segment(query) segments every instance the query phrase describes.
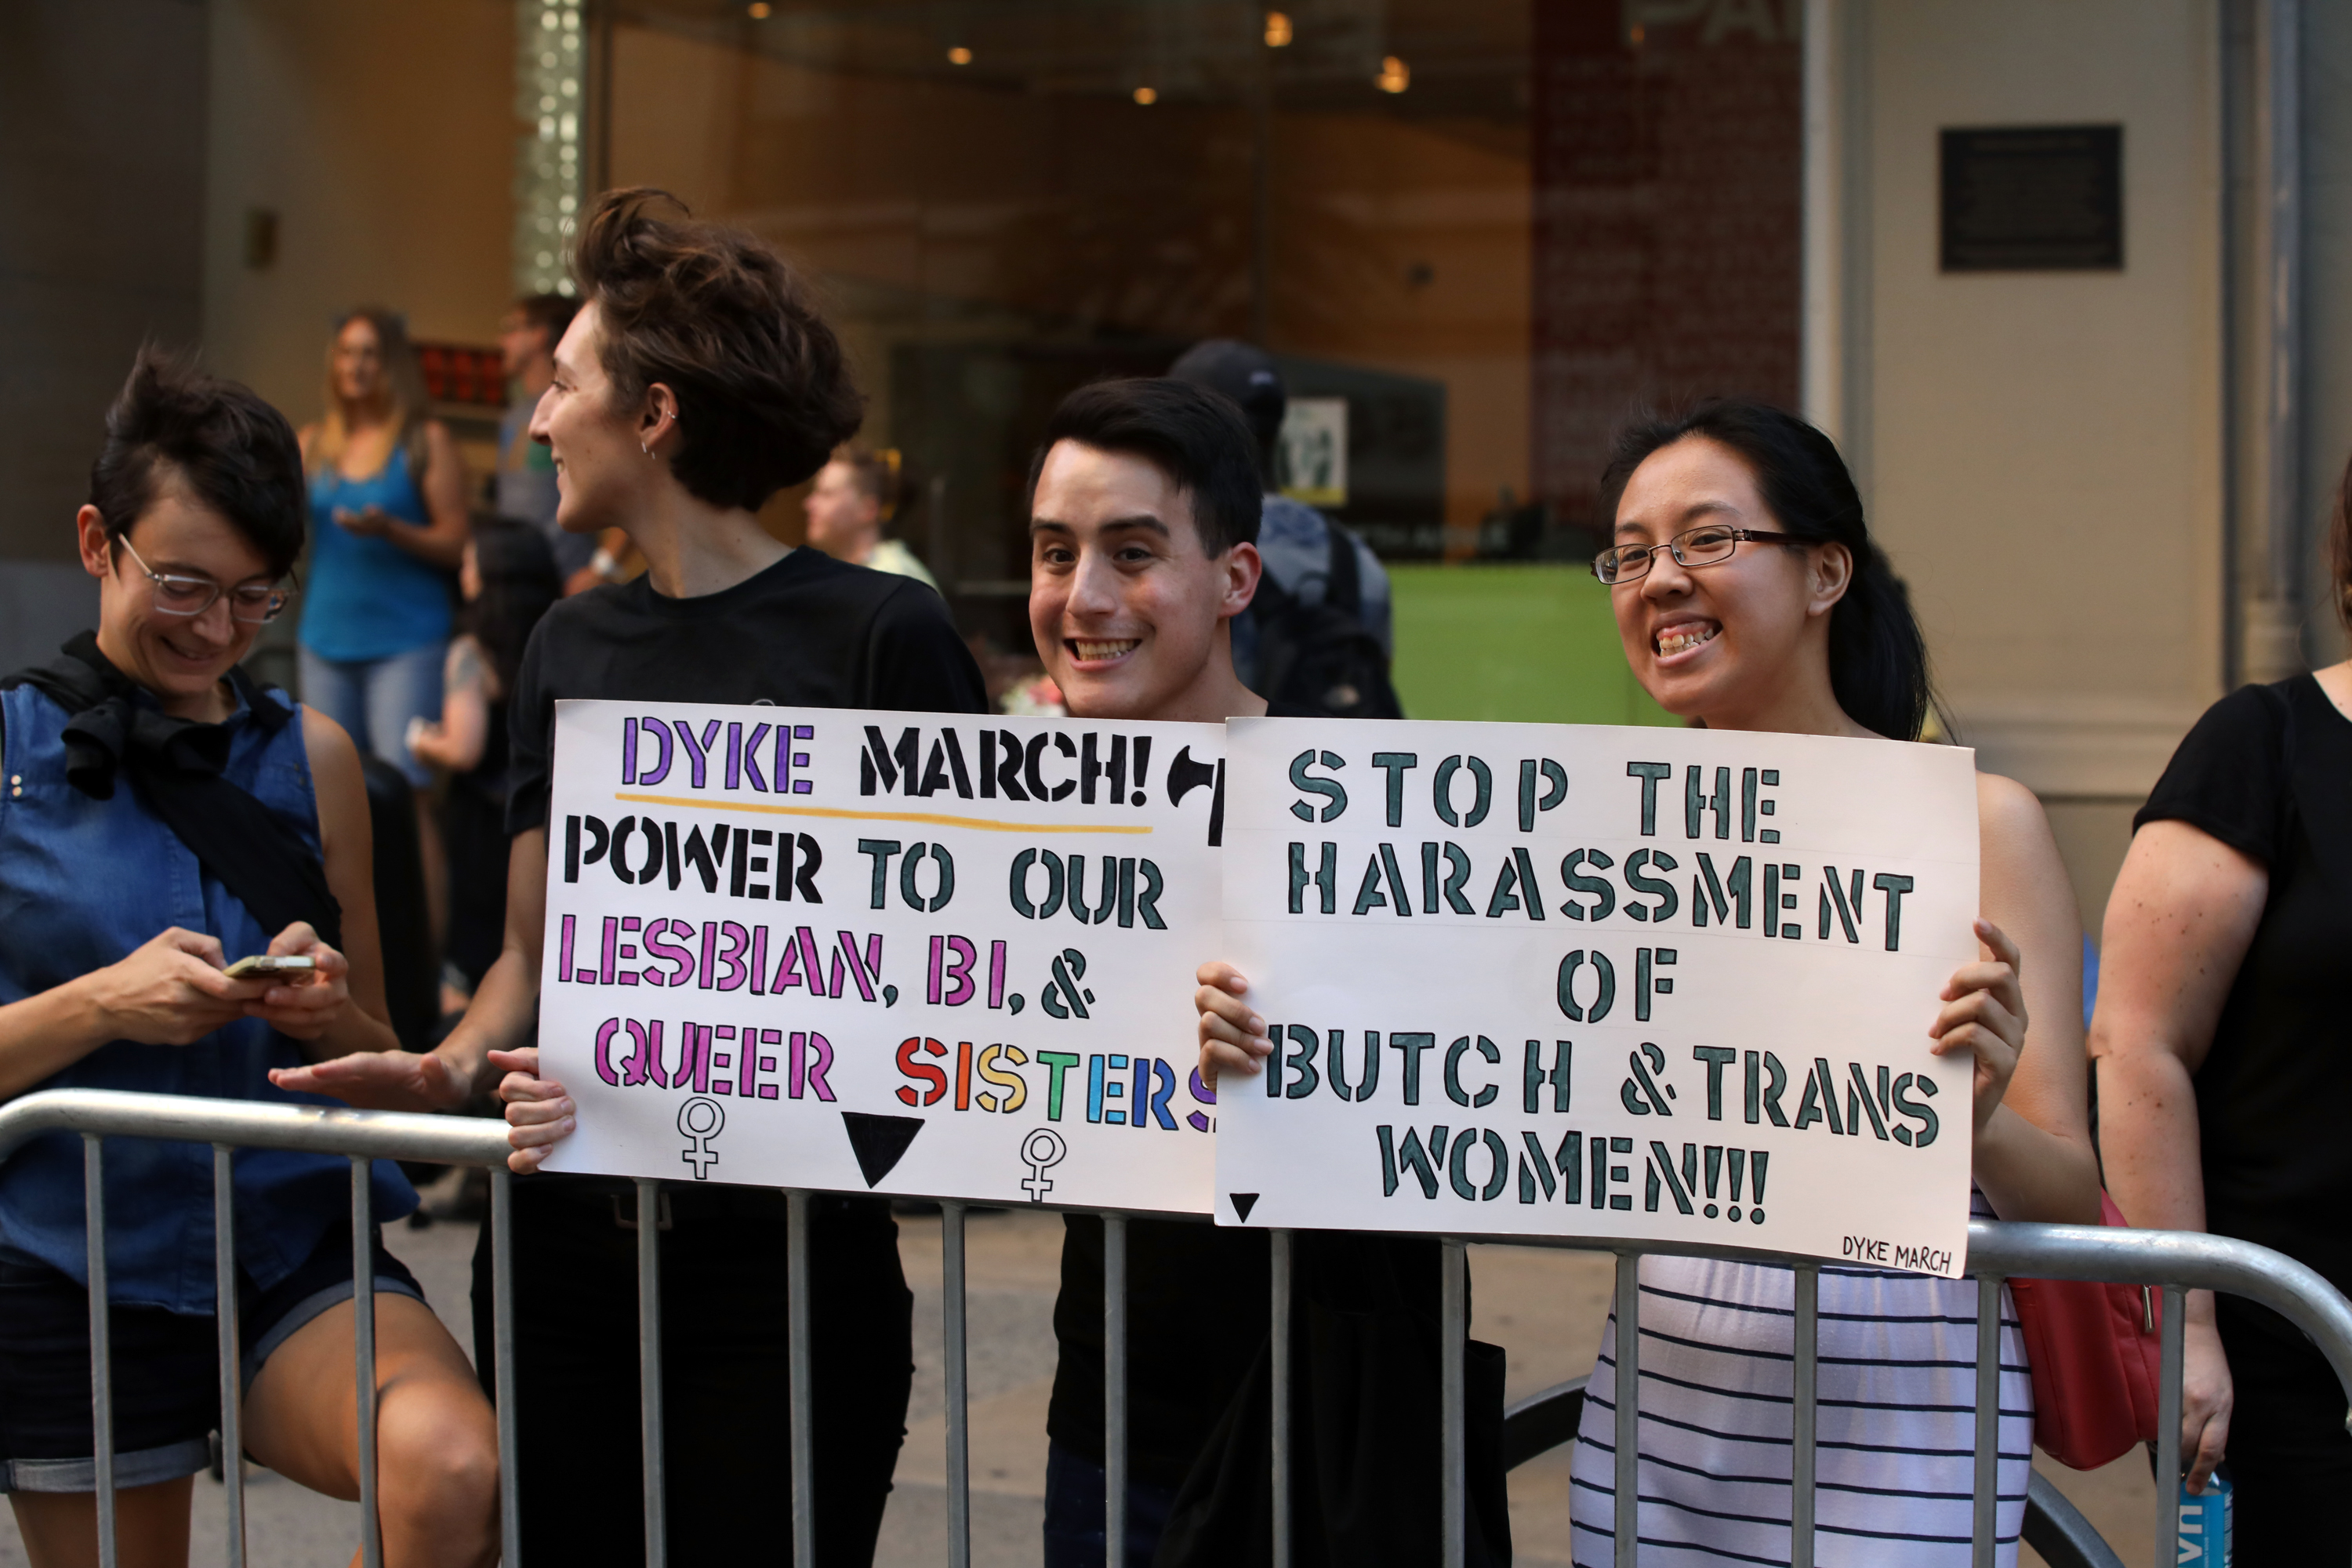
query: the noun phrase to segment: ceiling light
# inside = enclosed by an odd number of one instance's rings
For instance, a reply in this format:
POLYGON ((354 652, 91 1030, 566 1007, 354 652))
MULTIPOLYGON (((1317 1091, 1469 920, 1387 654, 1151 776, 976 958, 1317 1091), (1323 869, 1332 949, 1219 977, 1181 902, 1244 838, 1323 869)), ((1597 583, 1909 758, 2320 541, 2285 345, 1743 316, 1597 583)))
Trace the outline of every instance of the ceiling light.
POLYGON ((972 53, 970 48, 961 46, 950 47, 946 54, 950 63, 959 67, 968 65, 971 62, 972 53))
POLYGON ((752 20, 766 20, 772 14, 772 6, 767 0, 753 0, 747 7, 748 14, 752 20))
POLYGON ((1134 103, 1142 106, 1149 106, 1157 102, 1158 95, 1156 89, 1148 86, 1139 86, 1134 89, 1132 96, 1134 103))
POLYGON ((1390 56, 1383 58, 1380 74, 1374 78, 1374 85, 1383 91, 1392 94, 1403 93, 1410 84, 1410 71, 1405 62, 1399 57, 1390 56))
POLYGON ((1294 31, 1292 21, 1288 15, 1280 11, 1268 11, 1265 16, 1264 42, 1267 47, 1285 47, 1293 42, 1294 31))

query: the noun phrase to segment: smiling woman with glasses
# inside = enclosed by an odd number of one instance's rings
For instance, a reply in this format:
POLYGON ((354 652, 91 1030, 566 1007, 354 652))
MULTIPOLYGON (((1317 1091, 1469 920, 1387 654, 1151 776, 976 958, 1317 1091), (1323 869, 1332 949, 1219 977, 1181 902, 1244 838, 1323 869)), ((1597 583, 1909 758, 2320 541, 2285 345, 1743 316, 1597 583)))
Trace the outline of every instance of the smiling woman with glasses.
MULTIPOLYGON (((1711 729, 1834 735, 1882 744, 1918 740, 1930 704, 1924 643, 1901 584, 1870 532, 1851 476, 1829 437, 1790 414, 1755 402, 1717 402, 1621 432, 1601 485, 1616 542, 1596 559, 1633 674, 1663 708, 1711 729)), ((1918 1053, 1974 1057, 1974 1115, 1945 1114, 1971 1135, 1976 1216, 2089 1224, 2099 1215, 2097 1171, 2090 1144, 2080 999, 2080 931, 2067 874, 2037 801, 2018 783, 1979 773, 1980 961, 1957 970, 1935 1000, 1922 995, 1918 1053)), ((1685 1563, 1788 1561, 1791 1509, 1786 1415, 1791 1391, 1792 1275, 1782 1268, 1654 1255, 1641 1260, 1640 1534, 1685 1563)), ((1853 1267, 1820 1272, 1820 1561, 1959 1567, 1969 1561, 1975 1285, 1853 1267)), ((1614 1556, 1613 1367, 1604 1350, 1589 1389, 1573 1468, 1572 1553, 1580 1565, 1614 1556)), ((2015 1564, 2031 1458, 2031 1376, 2013 1305, 2002 1292, 1998 1564, 2015 1564)))
MULTIPOLYGON (((334 721, 249 679, 237 663, 293 595, 285 581, 304 543, 305 489, 294 431, 252 392, 151 354, 142 356, 114 407, 76 527, 80 563, 99 584, 99 621, 50 664, 0 680, 0 1100, 54 1087, 98 1088, 282 1103, 312 1099, 272 1086, 270 1071, 351 1054, 400 1053, 388 1022, 374 910, 368 806, 357 750, 334 721), (307 974, 232 981, 229 963, 260 953, 307 960, 307 974)), ((122 1139, 107 1150, 107 1241, 119 1515, 126 1563, 185 1563, 192 1482, 219 1422, 211 1188, 203 1147, 122 1139)), ((354 1319, 347 1162, 339 1156, 243 1151, 234 1162, 245 1447, 280 1475, 337 1498, 359 1496, 359 1433, 351 1415, 354 1319)), ((0 1471, 31 1560, 39 1568, 91 1562, 94 1481, 82 1151, 70 1133, 33 1139, 0 1166, 0 1471)), ((495 1420, 463 1354, 379 1240, 375 1269, 381 1499, 388 1563, 486 1563, 497 1554, 495 1420)), ((416 1205, 395 1165, 376 1163, 374 1213, 395 1218, 416 1205)))

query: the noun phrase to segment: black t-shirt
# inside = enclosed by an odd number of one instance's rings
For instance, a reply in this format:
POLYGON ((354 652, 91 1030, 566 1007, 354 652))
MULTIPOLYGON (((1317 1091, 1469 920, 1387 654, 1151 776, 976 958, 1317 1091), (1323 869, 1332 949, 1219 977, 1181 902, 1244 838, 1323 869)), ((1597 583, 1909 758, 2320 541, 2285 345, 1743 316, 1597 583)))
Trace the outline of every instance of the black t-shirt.
POLYGON ((564 600, 550 610, 531 635, 517 679, 513 700, 508 826, 510 834, 546 825, 555 701, 570 698, 973 713, 988 710, 982 674, 937 594, 913 579, 842 563, 805 547, 733 588, 686 600, 656 595, 646 576, 564 600))
MULTIPOLYGON (((975 713, 987 711, 983 679, 938 595, 918 581, 839 563, 805 547, 732 588, 689 599, 665 598, 644 577, 564 600, 550 609, 533 632, 518 672, 509 722, 509 832, 545 826, 557 700, 598 699, 975 713)), ((784 1207, 781 1194, 761 1193, 759 1226, 740 1216, 740 1201, 686 1184, 668 1185, 678 1219, 671 1256, 700 1247, 783 1246, 784 1207), (705 1208, 735 1215, 728 1224, 691 1224, 705 1208)), ((819 1235, 812 1272, 832 1266, 896 1270, 895 1227, 881 1200, 845 1200, 841 1224, 819 1235)), ((625 1194, 628 1184, 614 1178, 542 1173, 530 1179, 543 1203, 562 1205, 580 1224, 609 1223, 614 1194, 625 1194)))
MULTIPOLYGON (((2342 1110, 2352 1091, 2352 726, 2308 674, 2273 685, 2243 687, 2210 708, 2182 743, 2136 822, 2182 820, 2267 866, 2266 904, 2195 1079, 2209 1231, 2265 1245, 2306 1262, 2341 1290, 2352 1291, 2352 1142, 2341 1126, 2342 1110)), ((2300 1333, 2264 1310, 2264 1325, 2301 1344, 2300 1333)))
MULTIPOLYGON (((1205 1222, 1134 1219, 1128 1224, 1128 1387, 1130 1477, 1171 1489, 1181 1484, 1249 1370, 1248 1348, 1270 1324, 1270 1251, 1267 1232, 1205 1222)), ((1104 1263, 1102 1222, 1093 1215, 1067 1215, 1054 1323, 1060 1350, 1048 1412, 1048 1435, 1064 1447, 1099 1464, 1105 1457, 1104 1263)))
MULTIPOLYGON (((1205 1324, 1219 1341, 1244 1344, 1262 1335, 1270 1321, 1270 1252, 1266 1232, 1203 1222, 1137 1219, 1128 1225, 1128 1384, 1130 1476, 1171 1488, 1181 1484, 1248 1372, 1248 1354, 1200 1352, 1205 1324)), ((1104 1300, 1105 1279, 1102 1226, 1094 1215, 1066 1215, 1059 1293, 1053 1316, 1060 1351, 1048 1413, 1048 1435, 1059 1445, 1099 1464, 1105 1457, 1104 1300)), ((1267 717, 1312 717, 1270 706, 1267 717)))

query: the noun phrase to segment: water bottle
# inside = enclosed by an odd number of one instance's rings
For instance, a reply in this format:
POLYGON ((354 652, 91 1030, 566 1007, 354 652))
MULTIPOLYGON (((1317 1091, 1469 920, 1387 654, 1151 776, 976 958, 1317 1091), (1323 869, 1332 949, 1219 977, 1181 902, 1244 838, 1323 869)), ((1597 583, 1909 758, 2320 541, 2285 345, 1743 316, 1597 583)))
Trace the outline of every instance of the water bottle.
POLYGON ((2184 1479, 2179 1484, 2179 1530, 2177 1563, 2184 1568, 2231 1568, 2233 1545, 2233 1488, 2227 1476, 2218 1470, 2208 1480, 2204 1493, 2192 1493, 2184 1479))

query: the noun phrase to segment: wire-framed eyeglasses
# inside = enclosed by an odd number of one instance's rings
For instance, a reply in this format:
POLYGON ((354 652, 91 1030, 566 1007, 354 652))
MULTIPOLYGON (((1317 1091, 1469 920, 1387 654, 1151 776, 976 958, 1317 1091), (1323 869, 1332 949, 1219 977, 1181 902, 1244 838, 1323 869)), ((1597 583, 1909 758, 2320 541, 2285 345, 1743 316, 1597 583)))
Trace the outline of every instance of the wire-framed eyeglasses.
POLYGON ((1599 553, 1591 567, 1599 581, 1613 585, 1635 580, 1649 573, 1657 551, 1669 551, 1678 565, 1687 568, 1716 563, 1729 558, 1742 541, 1800 546, 1809 542, 1781 531, 1748 529, 1723 524, 1707 524, 1684 532, 1662 543, 1654 545, 1620 544, 1599 553))
POLYGON ((119 542, 153 587, 153 605, 160 613, 186 618, 202 615, 226 595, 229 600, 232 618, 246 624, 267 624, 277 618, 295 595, 292 584, 244 584, 228 589, 208 578, 158 573, 150 568, 124 536, 119 542))

